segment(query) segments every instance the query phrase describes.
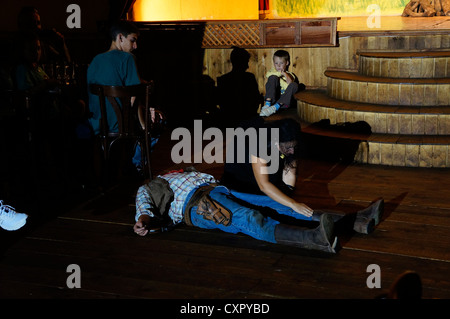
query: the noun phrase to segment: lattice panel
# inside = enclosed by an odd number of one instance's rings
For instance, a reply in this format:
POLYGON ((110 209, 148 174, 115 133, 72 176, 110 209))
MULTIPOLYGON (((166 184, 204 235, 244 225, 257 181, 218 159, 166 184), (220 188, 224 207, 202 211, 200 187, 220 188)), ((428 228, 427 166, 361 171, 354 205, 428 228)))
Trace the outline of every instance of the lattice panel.
POLYGON ((247 47, 260 46, 260 23, 225 23, 223 24, 206 24, 203 39, 202 46, 206 48, 216 47, 229 47, 234 46, 247 47))

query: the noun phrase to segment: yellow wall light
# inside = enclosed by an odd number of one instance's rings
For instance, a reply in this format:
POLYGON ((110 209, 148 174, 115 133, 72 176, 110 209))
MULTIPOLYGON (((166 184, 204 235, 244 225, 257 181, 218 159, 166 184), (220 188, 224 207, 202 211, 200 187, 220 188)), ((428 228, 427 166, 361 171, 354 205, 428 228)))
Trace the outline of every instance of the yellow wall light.
POLYGON ((259 0, 169 0, 136 0, 133 7, 134 21, 162 21, 205 20, 254 20, 259 18, 259 0))

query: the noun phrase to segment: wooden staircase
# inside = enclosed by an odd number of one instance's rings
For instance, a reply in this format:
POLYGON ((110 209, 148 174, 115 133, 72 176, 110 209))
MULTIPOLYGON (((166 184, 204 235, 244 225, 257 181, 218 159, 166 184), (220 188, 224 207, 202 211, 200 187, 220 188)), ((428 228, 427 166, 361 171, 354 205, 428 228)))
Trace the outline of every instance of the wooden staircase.
POLYGON ((450 51, 398 52, 359 52, 359 70, 328 70, 324 73, 327 77, 327 90, 306 90, 297 94, 298 106, 298 114, 303 124, 304 132, 315 135, 359 141, 359 147, 353 159, 360 163, 415 167, 450 167, 450 51), (371 129, 371 134, 364 134, 339 130, 339 123, 354 123, 359 121, 367 123, 371 129), (312 124, 329 119, 330 126, 312 124))

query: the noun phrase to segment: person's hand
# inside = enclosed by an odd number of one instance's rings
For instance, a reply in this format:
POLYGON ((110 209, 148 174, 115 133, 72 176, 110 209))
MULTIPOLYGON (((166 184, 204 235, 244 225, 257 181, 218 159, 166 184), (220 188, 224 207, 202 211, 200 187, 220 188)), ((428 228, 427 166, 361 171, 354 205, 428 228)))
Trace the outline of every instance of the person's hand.
POLYGON ((281 72, 281 73, 285 78, 287 83, 289 84, 293 82, 294 80, 294 79, 290 74, 285 71, 281 72))
POLYGON ((141 236, 145 236, 150 231, 147 229, 147 225, 148 225, 150 220, 150 216, 148 215, 141 215, 138 219, 133 228, 133 229, 135 233, 141 236))
MULTIPOLYGON (((149 128, 151 127, 152 123, 155 123, 156 118, 158 115, 158 122, 164 120, 164 118, 163 114, 152 107, 149 108, 150 115, 150 119, 149 128)), ((139 104, 138 117, 142 130, 145 130, 145 123, 144 106, 140 105, 139 104)))
POLYGON ((155 114, 155 108, 150 107, 151 122, 154 123, 155 121, 155 117, 156 119, 155 114))
POLYGON ((307 217, 311 217, 313 214, 314 210, 302 203, 294 202, 296 203, 293 203, 291 208, 296 212, 307 217))

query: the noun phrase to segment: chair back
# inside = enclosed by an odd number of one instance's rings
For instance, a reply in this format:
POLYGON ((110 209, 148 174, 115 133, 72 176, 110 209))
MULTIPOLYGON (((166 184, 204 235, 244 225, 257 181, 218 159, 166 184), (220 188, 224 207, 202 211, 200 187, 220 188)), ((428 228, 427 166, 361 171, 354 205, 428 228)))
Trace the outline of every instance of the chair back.
POLYGON ((147 108, 149 107, 149 95, 151 91, 152 85, 151 83, 131 86, 110 86, 95 84, 90 84, 90 89, 91 93, 99 96, 100 109, 101 113, 100 124, 100 133, 102 136, 117 135, 111 132, 108 126, 106 104, 106 100, 108 100, 112 106, 116 116, 118 124, 118 135, 123 136, 136 135, 140 132, 139 128, 138 101, 132 102, 132 98, 141 99, 142 104, 147 108))
POLYGON ((136 141, 141 145, 142 161, 142 167, 148 166, 148 174, 151 180, 151 170, 149 157, 150 153, 148 146, 150 139, 151 120, 149 119, 150 97, 153 87, 153 82, 130 86, 109 86, 97 84, 91 84, 89 87, 91 93, 99 97, 101 115, 100 122, 100 132, 99 136, 102 141, 102 146, 105 160, 109 160, 109 152, 111 147, 116 140, 123 138, 131 139, 136 141), (107 99, 111 104, 118 122, 118 132, 111 132, 108 126, 106 103, 107 99), (142 118, 142 126, 139 119, 142 118), (143 106, 143 109, 138 106, 143 106))

